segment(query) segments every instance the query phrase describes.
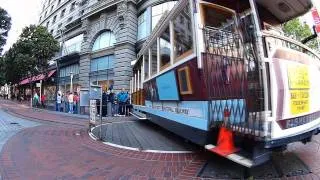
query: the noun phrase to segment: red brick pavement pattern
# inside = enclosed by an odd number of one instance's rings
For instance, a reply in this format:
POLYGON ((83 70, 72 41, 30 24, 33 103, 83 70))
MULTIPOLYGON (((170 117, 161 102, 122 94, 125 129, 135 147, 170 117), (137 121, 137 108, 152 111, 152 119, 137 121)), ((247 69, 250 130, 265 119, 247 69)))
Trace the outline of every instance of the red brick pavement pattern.
POLYGON ((96 142, 89 138, 85 130, 77 128, 67 128, 59 126, 52 126, 44 125, 21 131, 7 143, 2 152, 0 159, 0 171, 3 178, 8 179, 105 179, 143 179, 156 178, 161 179, 166 178, 171 179, 179 177, 179 179, 195 177, 198 171, 204 163, 204 159, 199 158, 197 154, 173 154, 145 153, 121 149, 112 147, 96 142))

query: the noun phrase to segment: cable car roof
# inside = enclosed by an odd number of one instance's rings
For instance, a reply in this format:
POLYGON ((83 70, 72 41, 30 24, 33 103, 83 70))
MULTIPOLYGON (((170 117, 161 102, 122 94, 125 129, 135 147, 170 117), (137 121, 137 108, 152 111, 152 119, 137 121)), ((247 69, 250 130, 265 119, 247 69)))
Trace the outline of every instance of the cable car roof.
MULTIPOLYGON (((277 24, 281 24, 304 14, 310 10, 312 6, 312 4, 311 0, 255 0, 258 5, 258 11, 261 19, 264 21, 274 25, 277 24)), ((218 4, 227 7, 236 11, 237 12, 241 12, 249 8, 249 0, 204 0, 207 2, 218 4)))

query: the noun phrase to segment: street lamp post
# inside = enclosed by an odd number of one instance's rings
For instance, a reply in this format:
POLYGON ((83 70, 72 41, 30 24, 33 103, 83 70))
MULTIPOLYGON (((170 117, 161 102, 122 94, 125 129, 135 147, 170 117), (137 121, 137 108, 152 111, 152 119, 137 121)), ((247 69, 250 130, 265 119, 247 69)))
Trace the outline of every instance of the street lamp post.
POLYGON ((70 72, 70 81, 71 79, 70 88, 70 93, 74 92, 73 91, 73 72, 70 72))
POLYGON ((32 108, 33 105, 33 101, 32 103, 33 99, 32 89, 31 78, 31 73, 32 72, 28 71, 28 78, 30 86, 30 105, 32 108))

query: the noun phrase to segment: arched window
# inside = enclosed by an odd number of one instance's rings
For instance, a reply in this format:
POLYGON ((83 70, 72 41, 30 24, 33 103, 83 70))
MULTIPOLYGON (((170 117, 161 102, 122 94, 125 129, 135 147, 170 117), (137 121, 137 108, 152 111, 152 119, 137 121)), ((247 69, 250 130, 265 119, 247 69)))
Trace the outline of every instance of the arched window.
POLYGON ((92 50, 93 51, 95 51, 105 48, 112 46, 113 46, 116 41, 115 42, 115 38, 112 32, 113 31, 107 31, 98 36, 94 43, 92 50))

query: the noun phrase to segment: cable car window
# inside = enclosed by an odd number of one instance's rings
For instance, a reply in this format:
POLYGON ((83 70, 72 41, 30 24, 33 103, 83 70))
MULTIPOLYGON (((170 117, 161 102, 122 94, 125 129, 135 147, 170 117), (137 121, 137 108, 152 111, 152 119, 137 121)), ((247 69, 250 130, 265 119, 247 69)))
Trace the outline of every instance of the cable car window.
POLYGON ((151 74, 153 75, 157 73, 157 42, 155 42, 151 47, 151 61, 150 59, 151 63, 151 74))
POLYGON ((160 37, 160 68, 161 70, 169 66, 170 65, 170 61, 171 55, 170 57, 171 52, 170 43, 170 33, 169 26, 162 34, 160 37))
POLYGON ((218 28, 226 25, 233 21, 233 16, 234 14, 231 10, 224 7, 208 3, 202 3, 201 6, 201 14, 202 24, 205 26, 210 27, 214 27, 218 28))
POLYGON ((193 37, 191 25, 193 23, 191 22, 190 9, 188 5, 173 21, 174 27, 174 53, 175 61, 177 61, 191 54, 193 49, 193 41, 192 37, 193 37))
POLYGON ((146 54, 142 57, 144 57, 144 73, 145 79, 149 78, 149 56, 150 55, 146 54))
POLYGON ((190 75, 190 71, 188 66, 178 69, 178 76, 179 84, 180 94, 184 95, 188 94, 192 94, 193 92, 191 84, 190 75))

